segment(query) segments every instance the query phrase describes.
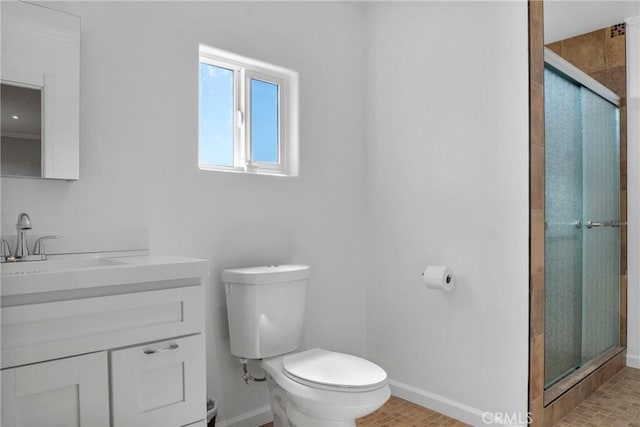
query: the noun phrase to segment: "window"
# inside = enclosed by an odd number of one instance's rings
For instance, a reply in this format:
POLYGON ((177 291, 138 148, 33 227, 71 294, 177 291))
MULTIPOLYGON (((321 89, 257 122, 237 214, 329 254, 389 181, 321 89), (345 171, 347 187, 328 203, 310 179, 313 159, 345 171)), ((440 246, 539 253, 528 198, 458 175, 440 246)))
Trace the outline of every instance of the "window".
POLYGON ((199 140, 198 161, 200 169, 210 170, 292 176, 298 175, 298 74, 293 71, 217 49, 200 45, 199 72, 199 140))

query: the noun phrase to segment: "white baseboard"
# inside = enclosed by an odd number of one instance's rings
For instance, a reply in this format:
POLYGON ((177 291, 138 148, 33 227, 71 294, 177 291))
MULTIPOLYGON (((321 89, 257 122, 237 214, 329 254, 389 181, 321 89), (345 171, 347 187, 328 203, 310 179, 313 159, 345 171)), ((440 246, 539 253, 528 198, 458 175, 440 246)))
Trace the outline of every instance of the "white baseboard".
POLYGON ((475 426, 483 425, 482 414, 485 412, 480 410, 447 398, 394 380, 389 381, 392 395, 396 396, 422 406, 433 410, 475 426))
POLYGON ((419 405, 459 420, 473 426, 485 426, 498 425, 503 426, 507 425, 522 426, 527 424, 527 414, 510 414, 512 420, 522 420, 514 424, 505 424, 496 420, 492 419, 491 415, 484 411, 453 400, 394 380, 390 380, 389 384, 393 395, 419 405))
POLYGON ((270 406, 267 405, 249 412, 221 421, 216 420, 216 427, 257 427, 273 421, 273 417, 270 406))
POLYGON ((640 355, 628 354, 627 353, 626 361, 626 365, 633 368, 640 369, 640 355))

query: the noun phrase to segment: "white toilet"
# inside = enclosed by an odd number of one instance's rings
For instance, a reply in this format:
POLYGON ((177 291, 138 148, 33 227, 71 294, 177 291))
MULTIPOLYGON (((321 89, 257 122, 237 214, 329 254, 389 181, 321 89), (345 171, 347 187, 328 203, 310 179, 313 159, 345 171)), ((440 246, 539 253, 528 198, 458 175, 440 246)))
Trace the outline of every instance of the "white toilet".
POLYGON ((225 287, 231 344, 231 353, 243 359, 262 359, 261 366, 267 373, 266 378, 270 393, 270 402, 274 417, 274 427, 339 427, 356 426, 355 420, 374 411, 383 405, 390 396, 386 372, 374 363, 355 356, 319 349, 315 349, 294 353, 301 343, 306 300, 306 289, 310 267, 302 265, 279 265, 223 270, 222 277, 225 287))

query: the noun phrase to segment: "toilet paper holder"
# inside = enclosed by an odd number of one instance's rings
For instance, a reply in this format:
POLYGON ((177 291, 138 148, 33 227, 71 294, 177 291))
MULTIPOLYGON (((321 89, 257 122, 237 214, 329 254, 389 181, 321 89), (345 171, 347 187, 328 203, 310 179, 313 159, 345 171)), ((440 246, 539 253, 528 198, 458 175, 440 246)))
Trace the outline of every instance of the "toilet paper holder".
MULTIPOLYGON (((452 274, 447 274, 445 280, 447 284, 450 284, 453 279, 453 278, 452 274)), ((424 272, 422 272, 421 275, 422 276, 424 277, 424 272)))
POLYGON ((435 265, 428 265, 422 274, 422 279, 427 288, 432 289, 448 291, 451 291, 455 285, 456 279, 454 271, 449 266, 435 265))

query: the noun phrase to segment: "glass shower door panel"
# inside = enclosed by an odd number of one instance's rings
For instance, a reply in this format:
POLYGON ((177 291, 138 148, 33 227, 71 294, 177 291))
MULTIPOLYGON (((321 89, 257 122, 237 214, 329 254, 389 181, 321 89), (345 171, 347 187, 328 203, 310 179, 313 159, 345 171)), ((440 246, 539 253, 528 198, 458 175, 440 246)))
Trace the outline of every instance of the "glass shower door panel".
MULTIPOLYGON (((582 325, 583 334, 582 345, 582 363, 588 362, 619 343, 619 291, 620 235, 619 228, 608 226, 584 228, 583 289, 582 302, 583 306, 582 325)), ((619 116, 618 108, 587 89, 582 88, 583 139, 584 207, 584 220, 603 223, 620 220, 620 189, 619 116)))
POLYGON ((582 232, 578 224, 582 217, 583 206, 582 195, 582 114, 580 106, 580 88, 549 70, 545 71, 545 271, 545 387, 550 385, 567 373, 577 368, 581 364, 582 316, 582 232))

